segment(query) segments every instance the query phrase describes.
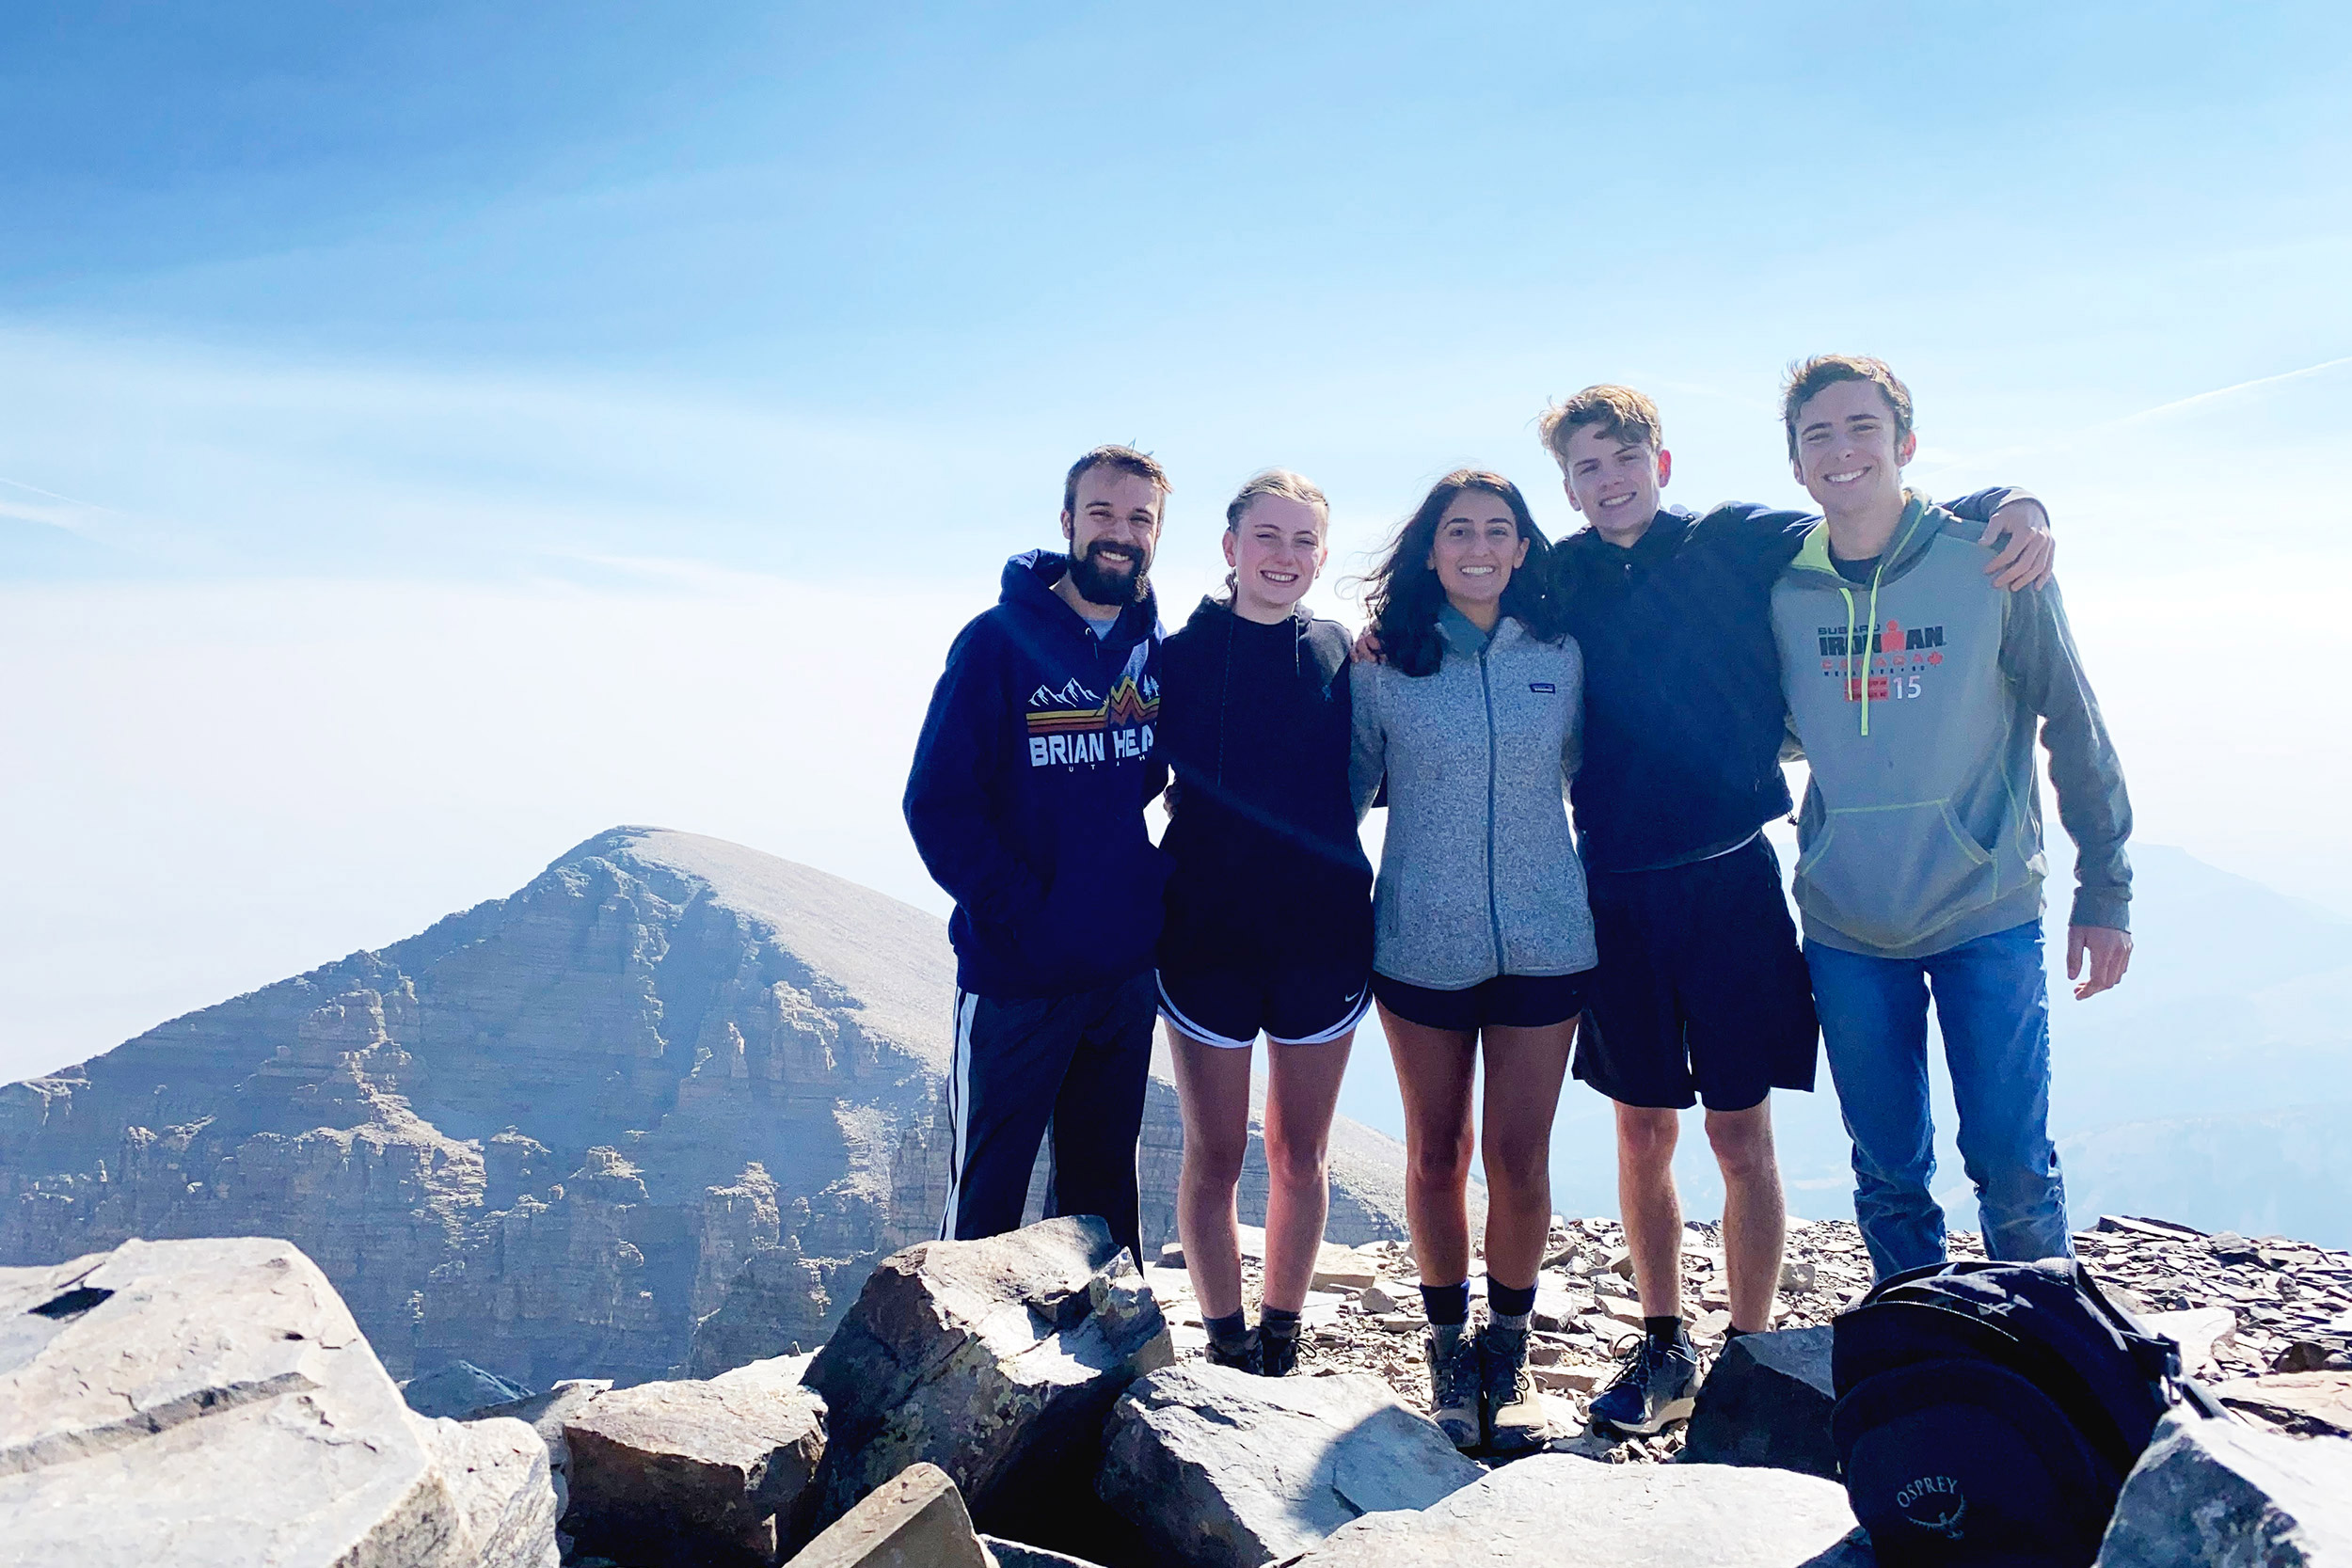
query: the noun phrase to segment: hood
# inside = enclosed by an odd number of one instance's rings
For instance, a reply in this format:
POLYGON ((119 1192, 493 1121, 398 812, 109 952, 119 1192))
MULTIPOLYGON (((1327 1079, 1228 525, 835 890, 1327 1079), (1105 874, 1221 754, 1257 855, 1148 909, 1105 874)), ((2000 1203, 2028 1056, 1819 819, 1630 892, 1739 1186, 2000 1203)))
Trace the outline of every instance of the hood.
MULTIPOLYGON (((1020 553, 1008 561, 1000 579, 1000 604, 1051 620, 1059 617, 1085 631, 1084 619, 1054 592, 1054 587, 1067 572, 1070 559, 1062 550, 1040 549, 1020 553)), ((1146 576, 1140 598, 1123 608, 1107 643, 1132 644, 1158 633, 1159 624, 1155 594, 1146 576)))
POLYGON ((1244 657, 1255 658, 1279 657, 1279 648, 1287 647, 1294 673, 1303 666, 1312 618, 1302 604, 1295 606, 1286 623, 1266 624, 1251 622, 1237 615, 1230 600, 1205 595, 1186 622, 1184 631, 1199 637, 1216 636, 1220 640, 1229 678, 1221 703, 1228 705, 1233 700, 1229 677, 1237 647, 1249 650, 1244 657))
MULTIPOLYGON (((1207 629, 1212 626, 1229 626, 1236 628, 1246 625, 1272 635, 1283 623, 1268 625, 1245 622, 1236 613, 1231 600, 1206 594, 1187 619, 1186 629, 1207 629)), ((1288 622, 1293 637, 1304 636, 1313 618, 1302 603, 1295 606, 1288 622)))
MULTIPOLYGON (((1882 558, 1876 579, 1883 582, 1899 578, 1929 550, 1944 525, 1955 519, 1922 493, 1906 489, 1904 512, 1882 558)), ((1815 524, 1806 533, 1799 550, 1787 571, 1816 588, 1830 590, 1857 586, 1840 575, 1831 555, 1829 528, 1826 520, 1815 524)))

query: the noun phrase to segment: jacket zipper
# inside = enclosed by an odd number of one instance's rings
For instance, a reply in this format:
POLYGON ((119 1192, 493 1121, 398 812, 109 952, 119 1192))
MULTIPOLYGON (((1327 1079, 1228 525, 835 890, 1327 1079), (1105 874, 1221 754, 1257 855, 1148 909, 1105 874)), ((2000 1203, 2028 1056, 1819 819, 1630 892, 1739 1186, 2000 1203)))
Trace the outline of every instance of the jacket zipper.
POLYGON ((1497 974, 1504 973, 1504 950, 1497 898, 1495 866, 1496 831, 1497 735, 1487 659, 1488 649, 1482 649, 1478 657, 1487 732, 1488 768, 1486 815, 1486 873, 1490 924, 1497 974))

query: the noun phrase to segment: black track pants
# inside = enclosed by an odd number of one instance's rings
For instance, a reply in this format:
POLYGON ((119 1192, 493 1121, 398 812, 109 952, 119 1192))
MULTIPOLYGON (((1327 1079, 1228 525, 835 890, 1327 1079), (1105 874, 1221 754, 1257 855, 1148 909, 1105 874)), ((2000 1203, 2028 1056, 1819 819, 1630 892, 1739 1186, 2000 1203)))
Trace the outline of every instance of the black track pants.
POLYGON ((1001 1001, 958 991, 948 1093, 953 1146, 943 1239, 976 1239, 1017 1229, 1041 1140, 1052 1134, 1045 1216, 1100 1215, 1115 1239, 1141 1261, 1136 1158, 1158 995, 1149 970, 1118 985, 1051 998, 1001 1001))

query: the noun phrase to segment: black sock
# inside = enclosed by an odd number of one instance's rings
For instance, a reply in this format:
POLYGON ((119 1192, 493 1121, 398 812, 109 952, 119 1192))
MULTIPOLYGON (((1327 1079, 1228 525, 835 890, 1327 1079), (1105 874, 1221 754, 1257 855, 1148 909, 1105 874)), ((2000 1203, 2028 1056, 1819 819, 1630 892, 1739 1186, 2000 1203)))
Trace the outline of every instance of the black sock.
POLYGON ((1650 1338, 1662 1343, 1676 1343, 1683 1338, 1683 1321, 1678 1315, 1660 1317, 1645 1317, 1643 1321, 1645 1329, 1650 1338))
POLYGON ((1225 1351, 1238 1350, 1246 1343, 1248 1330, 1245 1310, 1237 1310, 1232 1314, 1220 1317, 1204 1319, 1203 1325, 1213 1344, 1225 1351))
POLYGON ((1502 1285, 1490 1273, 1486 1277, 1486 1295, 1491 1312, 1498 1317, 1523 1318, 1532 1313, 1537 1293, 1535 1287, 1517 1288, 1502 1285))
POLYGON ((1467 1323, 1469 1311, 1469 1288, 1467 1280, 1451 1285, 1434 1286, 1424 1283, 1419 1287, 1427 1320, 1433 1326, 1460 1325, 1467 1323))
POLYGON ((1724 1343, 1727 1345, 1733 1340, 1749 1332, 1739 1329, 1735 1326, 1725 1326, 1723 1337, 1724 1343))
POLYGON ((1261 1309, 1261 1334, 1272 1338, 1296 1338, 1299 1333, 1300 1311, 1265 1307, 1261 1309))

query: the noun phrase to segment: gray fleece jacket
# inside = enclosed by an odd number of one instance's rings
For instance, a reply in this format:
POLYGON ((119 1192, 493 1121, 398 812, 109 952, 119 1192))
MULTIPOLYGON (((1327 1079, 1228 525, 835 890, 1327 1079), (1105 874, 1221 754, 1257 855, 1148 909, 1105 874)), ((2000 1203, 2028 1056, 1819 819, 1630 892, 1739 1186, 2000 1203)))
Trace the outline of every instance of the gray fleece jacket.
POLYGON ((1410 677, 1391 665, 1358 663, 1352 669, 1353 733, 1350 782, 1359 820, 1387 779, 1390 813, 1375 895, 1375 970, 1391 978, 1432 989, 1461 990, 1500 974, 1559 975, 1591 969, 1597 958, 1582 869, 1570 834, 1565 799, 1581 753, 1582 656, 1573 638, 1538 641, 1514 617, 1501 619, 1490 641, 1450 607, 1439 617, 1444 651, 1439 669, 1425 676, 1410 677))

